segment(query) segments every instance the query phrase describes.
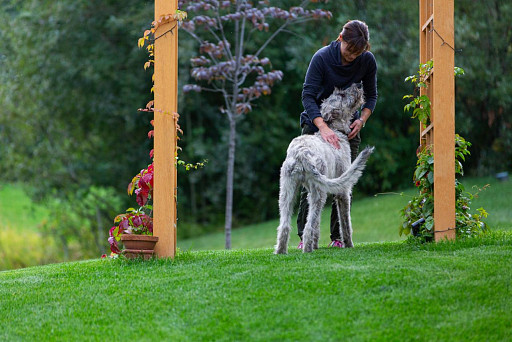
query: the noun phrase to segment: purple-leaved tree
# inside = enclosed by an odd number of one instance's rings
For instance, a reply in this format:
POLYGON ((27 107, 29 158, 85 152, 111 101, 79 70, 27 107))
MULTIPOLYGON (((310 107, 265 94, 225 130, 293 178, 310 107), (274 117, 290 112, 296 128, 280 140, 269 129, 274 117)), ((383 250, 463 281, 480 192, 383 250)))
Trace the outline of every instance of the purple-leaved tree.
POLYGON ((268 70, 271 65, 269 58, 262 56, 262 52, 275 37, 289 27, 309 20, 327 18, 332 16, 331 12, 321 9, 305 9, 310 2, 322 2, 318 0, 304 0, 297 6, 287 10, 270 6, 270 1, 233 0, 229 1, 203 0, 199 1, 181 0, 178 7, 188 12, 190 20, 183 23, 181 27, 199 42, 199 56, 191 59, 192 68, 191 74, 197 83, 185 85, 183 89, 185 92, 194 91, 204 91, 215 92, 222 96, 224 104, 219 110, 229 123, 229 139, 227 167, 225 221, 225 248, 230 250, 233 204, 233 187, 237 121, 252 110, 252 103, 263 95, 269 95, 274 84, 282 79, 283 73, 279 70, 268 70), (264 35, 259 45, 252 41, 250 46, 255 48, 248 51, 248 42, 254 34, 264 35))

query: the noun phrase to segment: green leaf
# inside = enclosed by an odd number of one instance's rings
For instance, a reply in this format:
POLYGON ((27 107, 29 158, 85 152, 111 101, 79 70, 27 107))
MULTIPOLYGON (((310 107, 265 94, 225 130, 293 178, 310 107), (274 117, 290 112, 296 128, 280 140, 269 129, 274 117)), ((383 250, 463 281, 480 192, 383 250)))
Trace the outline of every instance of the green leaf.
POLYGON ((424 217, 428 217, 432 215, 434 207, 433 203, 431 201, 427 201, 423 206, 422 211, 424 217))
POLYGON ((427 179, 431 185, 432 184, 434 183, 434 177, 433 172, 429 172, 428 177, 427 175, 427 179))
POLYGON ((428 170, 424 168, 417 168, 415 174, 415 179, 418 180, 422 178, 428 170))
POLYGON ((424 226, 427 231, 431 232, 433 228, 434 224, 434 221, 432 217, 428 217, 430 218, 427 218, 425 223, 424 226))

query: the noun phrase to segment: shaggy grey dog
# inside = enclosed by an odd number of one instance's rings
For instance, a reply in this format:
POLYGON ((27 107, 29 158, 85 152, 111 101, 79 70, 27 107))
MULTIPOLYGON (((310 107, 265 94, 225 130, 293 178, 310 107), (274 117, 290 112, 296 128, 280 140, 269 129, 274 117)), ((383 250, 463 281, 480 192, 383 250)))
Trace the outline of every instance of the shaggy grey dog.
POLYGON ((346 247, 353 247, 350 214, 350 198, 352 189, 362 174, 366 162, 373 151, 374 147, 366 147, 351 165, 351 158, 350 147, 347 136, 351 130, 349 126, 353 113, 361 107, 364 102, 363 90, 359 84, 354 84, 344 90, 336 89, 321 105, 320 111, 325 122, 339 137, 340 149, 335 148, 324 140, 318 132, 313 135, 303 135, 293 139, 288 148, 286 158, 281 168, 279 204, 280 216, 280 223, 277 229, 277 243, 275 247, 275 254, 286 254, 288 245, 295 195, 300 185, 304 186, 308 192, 308 198, 309 210, 303 234, 303 252, 310 252, 314 249, 318 249, 318 245, 320 234, 320 216, 326 200, 327 194, 334 194, 340 225, 340 234, 346 247))

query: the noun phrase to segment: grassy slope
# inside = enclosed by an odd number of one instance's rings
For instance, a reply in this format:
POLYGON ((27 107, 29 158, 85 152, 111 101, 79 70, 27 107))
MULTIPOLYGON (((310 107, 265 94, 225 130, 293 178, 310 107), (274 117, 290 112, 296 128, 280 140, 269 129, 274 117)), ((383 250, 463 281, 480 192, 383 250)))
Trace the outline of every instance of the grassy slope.
POLYGON ((359 244, 353 249, 322 249, 305 255, 293 249, 285 256, 273 256, 270 249, 186 252, 177 255, 175 261, 159 260, 150 261, 94 260, 0 272, 0 340, 12 341, 21 340, 98 340, 155 341, 159 340, 200 341, 222 340, 253 341, 324 341, 335 340, 388 341, 409 340, 432 341, 508 341, 512 334, 512 233, 508 232, 485 237, 433 245, 420 246, 399 242, 359 244))
MULTIPOLYGON (((414 195, 416 190, 408 189, 402 196, 391 194, 365 198, 360 200, 354 201, 352 211, 353 238, 355 242, 367 242, 394 241, 403 239, 398 234, 398 228, 401 223, 399 212, 409 200, 409 196, 414 195)), ((473 200, 473 209, 483 207, 491 214, 487 220, 492 229, 508 230, 512 229, 512 182, 499 182, 492 178, 470 178, 464 180, 465 190, 475 193, 474 186, 482 187, 487 184, 491 184, 488 189, 480 193, 478 198, 473 200)), ((267 222, 256 224, 233 230, 232 237, 232 248, 261 248, 273 246, 275 242, 278 219, 267 222)), ((192 239, 180 240, 179 235, 180 228, 178 224, 178 248, 186 250, 224 249, 224 232, 205 235, 192 239)), ((321 244, 326 245, 330 241, 329 237, 330 207, 323 211, 321 226, 321 244)), ((299 239, 294 228, 291 235, 290 246, 297 246, 299 239)), ((292 222, 295 228, 295 218, 292 222)), ((277 202, 270 205, 277 205, 277 202)))

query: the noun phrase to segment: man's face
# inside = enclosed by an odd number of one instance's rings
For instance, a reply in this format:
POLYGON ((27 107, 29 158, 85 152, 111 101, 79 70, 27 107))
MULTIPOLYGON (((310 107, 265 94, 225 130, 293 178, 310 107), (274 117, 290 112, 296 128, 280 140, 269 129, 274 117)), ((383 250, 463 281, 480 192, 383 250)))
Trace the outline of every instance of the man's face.
POLYGON ((345 41, 341 41, 341 47, 340 47, 343 60, 349 63, 353 61, 364 52, 364 50, 358 51, 354 51, 345 41))

